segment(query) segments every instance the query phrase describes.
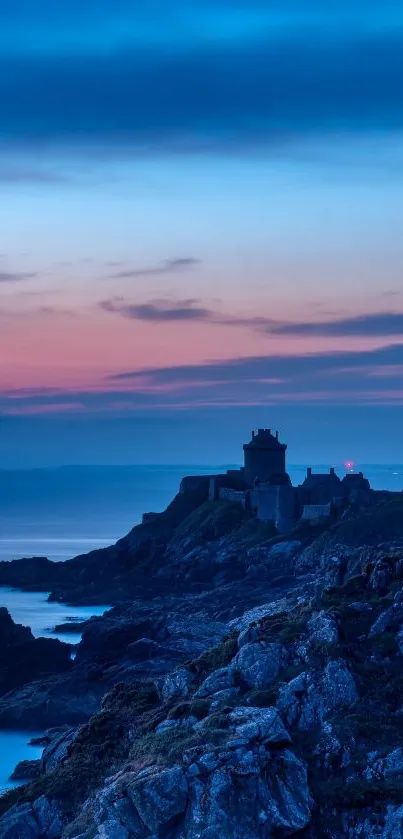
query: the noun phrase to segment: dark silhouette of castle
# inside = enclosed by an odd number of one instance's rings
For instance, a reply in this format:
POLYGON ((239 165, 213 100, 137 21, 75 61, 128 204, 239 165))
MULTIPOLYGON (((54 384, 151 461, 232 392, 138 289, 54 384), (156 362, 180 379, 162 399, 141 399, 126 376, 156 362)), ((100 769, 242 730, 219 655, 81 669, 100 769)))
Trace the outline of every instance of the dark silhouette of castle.
POLYGON ((243 445, 244 457, 244 467, 221 474, 209 476, 190 476, 182 480, 181 491, 191 490, 209 482, 209 500, 225 500, 239 504, 262 521, 272 521, 279 532, 287 532, 300 520, 316 520, 336 515, 349 504, 356 503, 361 505, 369 503, 371 490, 369 482, 362 473, 347 473, 341 480, 332 466, 327 473, 314 473, 312 468, 308 468, 305 480, 298 486, 294 487, 286 470, 286 457, 287 445, 280 441, 278 432, 272 433, 271 429, 262 428, 252 432, 251 440, 243 445))

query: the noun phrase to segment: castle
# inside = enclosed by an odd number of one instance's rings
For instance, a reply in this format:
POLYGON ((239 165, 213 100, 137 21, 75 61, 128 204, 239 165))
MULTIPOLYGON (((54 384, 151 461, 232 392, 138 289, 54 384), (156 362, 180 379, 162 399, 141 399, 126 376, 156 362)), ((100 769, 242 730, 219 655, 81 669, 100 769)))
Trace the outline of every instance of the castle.
POLYGON ((310 521, 328 517, 352 503, 365 504, 369 502, 371 491, 369 482, 362 473, 347 473, 341 480, 332 467, 327 473, 314 473, 312 469, 308 468, 305 480, 298 486, 293 486, 286 469, 286 457, 287 445, 280 441, 278 432, 272 434, 271 429, 261 428, 257 432, 253 431, 251 440, 243 446, 244 456, 244 465, 240 469, 229 470, 225 473, 209 476, 184 478, 181 485, 181 491, 194 488, 204 482, 209 481, 209 497, 211 501, 226 500, 239 504, 262 521, 273 522, 279 533, 286 533, 300 520, 310 521))

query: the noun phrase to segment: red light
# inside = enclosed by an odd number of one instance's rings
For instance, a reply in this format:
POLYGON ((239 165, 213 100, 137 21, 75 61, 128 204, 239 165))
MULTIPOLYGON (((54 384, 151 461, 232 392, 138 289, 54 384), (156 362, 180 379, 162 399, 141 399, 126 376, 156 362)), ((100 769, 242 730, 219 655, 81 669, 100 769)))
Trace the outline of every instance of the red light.
POLYGON ((352 461, 348 460, 345 465, 347 469, 347 470, 352 471, 354 467, 354 463, 352 461))

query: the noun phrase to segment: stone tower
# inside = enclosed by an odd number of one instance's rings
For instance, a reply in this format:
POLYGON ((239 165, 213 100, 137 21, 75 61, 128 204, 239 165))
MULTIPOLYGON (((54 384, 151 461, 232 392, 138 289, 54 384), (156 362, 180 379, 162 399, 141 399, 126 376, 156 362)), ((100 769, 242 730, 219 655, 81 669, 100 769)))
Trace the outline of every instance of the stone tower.
POLYGON ((287 480, 285 459, 287 446, 279 442, 278 431, 274 437, 270 429, 260 429, 256 432, 252 432, 252 437, 251 441, 243 446, 244 452, 244 477, 248 486, 252 486, 257 483, 268 483, 281 484, 287 480))

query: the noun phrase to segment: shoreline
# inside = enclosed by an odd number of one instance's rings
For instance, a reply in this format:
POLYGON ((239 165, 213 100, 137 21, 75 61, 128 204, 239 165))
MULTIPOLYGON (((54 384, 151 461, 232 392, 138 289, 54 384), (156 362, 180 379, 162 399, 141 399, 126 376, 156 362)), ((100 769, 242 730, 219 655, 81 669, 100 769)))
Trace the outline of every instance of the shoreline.
MULTIPOLYGON (((319 773, 311 758, 320 747, 320 738, 307 751, 298 732, 299 708, 321 735, 323 725, 342 726, 349 717, 355 733, 355 705, 364 702, 368 719, 377 713, 379 698, 371 676, 375 661, 386 675, 381 684, 400 677, 399 647, 388 626, 389 612, 403 624, 403 493, 373 494, 371 505, 352 505, 335 518, 301 524, 282 536, 234 502, 205 499, 206 486, 177 495, 163 513, 146 520, 112 546, 56 565, 41 557, 0 564, 0 579, 20 580, 26 588, 7 586, 10 596, 41 604, 49 644, 55 637, 50 624, 66 630, 70 642, 75 627, 71 612, 97 608, 82 603, 101 599, 104 592, 111 591, 110 608, 94 619, 82 622, 83 634, 74 659, 0 697, 1 732, 62 730, 51 735, 49 761, 35 780, 16 788, 0 800, 0 839, 12 806, 17 819, 36 814, 43 800, 62 826, 87 813, 89 835, 96 835, 88 802, 101 800, 111 774, 118 772, 125 798, 148 782, 155 800, 163 772, 184 790, 175 819, 195 819, 193 789, 198 783, 207 799, 214 794, 214 771, 225 772, 232 801, 239 784, 247 796, 251 776, 268 787, 274 809, 284 807, 276 778, 285 776, 292 809, 286 835, 308 824, 314 814, 309 801, 318 798, 324 814, 331 796, 320 791, 320 782, 334 783, 332 760, 319 773), (379 640, 374 627, 384 620, 388 633, 379 640), (64 614, 66 620, 49 621, 47 609, 64 614), (270 746, 273 721, 279 740, 270 746), (291 693, 296 682, 297 702, 291 693), (310 764, 309 786, 305 767, 310 764)), ((388 728, 388 747, 391 753, 400 732, 397 722, 388 728)), ((107 820, 115 818, 115 798, 106 804, 107 820)), ((393 703, 393 693, 382 695, 382 702, 393 703)), ((252 809, 252 818, 259 824, 259 812, 252 809)), ((123 826, 126 831, 127 814, 122 812, 123 826)))

